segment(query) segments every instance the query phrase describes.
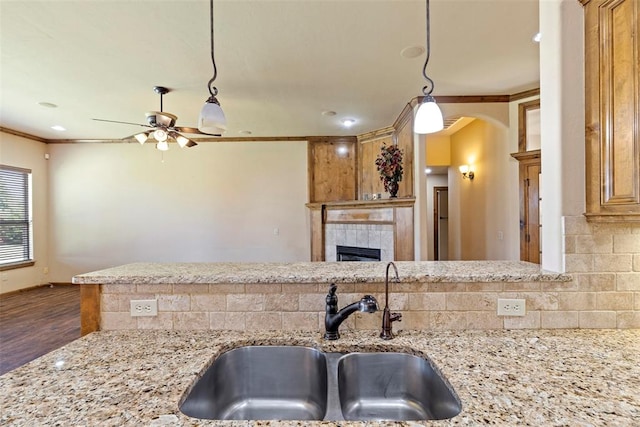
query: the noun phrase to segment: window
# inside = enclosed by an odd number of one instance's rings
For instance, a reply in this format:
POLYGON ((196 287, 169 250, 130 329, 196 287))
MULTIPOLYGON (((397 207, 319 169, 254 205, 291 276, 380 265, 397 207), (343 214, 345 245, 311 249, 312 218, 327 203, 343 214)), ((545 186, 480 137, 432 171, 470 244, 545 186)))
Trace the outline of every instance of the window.
POLYGON ((0 269, 5 269, 33 265, 31 192, 31 170, 0 165, 0 269))

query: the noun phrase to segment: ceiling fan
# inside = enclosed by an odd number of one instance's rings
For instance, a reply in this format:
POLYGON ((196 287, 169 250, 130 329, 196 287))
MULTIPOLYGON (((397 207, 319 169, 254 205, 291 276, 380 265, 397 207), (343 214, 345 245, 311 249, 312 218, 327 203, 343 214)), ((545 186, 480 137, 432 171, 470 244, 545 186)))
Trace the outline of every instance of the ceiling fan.
MULTIPOLYGON (((156 149, 163 151, 168 150, 168 142, 173 141, 177 142, 181 148, 185 147, 193 147, 198 144, 194 141, 184 136, 182 133, 195 134, 205 134, 196 128, 175 126, 177 116, 163 111, 163 96, 169 92, 168 88, 160 86, 154 86, 154 91, 160 95, 160 111, 151 111, 146 113, 147 124, 143 124, 94 118, 93 120, 98 121, 123 124, 135 125, 145 127, 150 129, 122 139, 135 138, 140 144, 144 144, 151 135, 157 142, 156 149)), ((217 137, 222 135, 213 135, 217 137)))

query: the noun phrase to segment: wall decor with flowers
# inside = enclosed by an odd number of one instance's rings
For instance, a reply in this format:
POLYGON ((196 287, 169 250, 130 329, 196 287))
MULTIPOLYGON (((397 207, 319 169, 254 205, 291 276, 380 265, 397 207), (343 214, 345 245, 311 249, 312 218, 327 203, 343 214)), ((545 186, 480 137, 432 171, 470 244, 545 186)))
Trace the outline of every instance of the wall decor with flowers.
POLYGON ((390 198, 396 198, 399 186, 398 183, 402 180, 403 174, 403 166, 402 168, 403 155, 402 150, 395 145, 383 145, 380 152, 375 161, 380 176, 380 180, 383 182, 385 190, 390 194, 390 198))

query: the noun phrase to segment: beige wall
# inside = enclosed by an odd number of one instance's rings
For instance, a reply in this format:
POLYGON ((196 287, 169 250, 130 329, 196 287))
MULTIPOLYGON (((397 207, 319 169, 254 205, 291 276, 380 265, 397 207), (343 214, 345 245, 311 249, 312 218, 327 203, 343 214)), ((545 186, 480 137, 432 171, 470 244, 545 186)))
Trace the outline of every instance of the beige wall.
POLYGON ((75 274, 132 262, 145 261, 167 262, 266 261, 309 261, 309 231, 305 204, 308 200, 307 177, 307 148, 304 142, 211 143, 202 143, 195 148, 181 150, 174 144, 164 155, 149 144, 144 145, 120 143, 50 144, 50 176, 51 206, 49 220, 51 231, 50 281, 68 283, 75 274))
POLYGON ((28 169, 32 169, 33 198, 32 202, 33 218, 34 254, 35 266, 27 267, 0 272, 0 293, 4 293, 48 283, 50 278, 44 273, 49 264, 48 237, 48 161, 44 158, 48 148, 46 144, 0 132, 0 163, 6 165, 28 169))
POLYGON ((467 260, 519 260, 518 241, 518 229, 511 225, 517 217, 513 218, 513 205, 518 206, 518 194, 512 190, 517 184, 517 169, 514 177, 510 163, 508 135, 507 129, 484 120, 476 120, 451 136, 451 168, 449 172, 450 221, 450 259, 467 260), (463 179, 457 168, 463 164, 472 164, 475 174, 475 180, 463 179))

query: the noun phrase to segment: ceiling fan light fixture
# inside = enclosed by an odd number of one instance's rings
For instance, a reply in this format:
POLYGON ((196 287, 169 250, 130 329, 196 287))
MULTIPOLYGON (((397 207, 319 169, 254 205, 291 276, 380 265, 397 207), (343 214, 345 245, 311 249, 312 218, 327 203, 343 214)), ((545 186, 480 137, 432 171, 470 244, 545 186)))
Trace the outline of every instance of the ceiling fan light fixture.
POLYGON ((156 129, 153 133, 154 138, 159 142, 166 142, 168 137, 168 136, 167 132, 163 129, 156 129))
POLYGON ((181 148, 183 148, 189 144, 190 140, 190 139, 176 132, 170 132, 170 136, 175 139, 178 144, 181 148))
POLYGON ((167 151, 169 148, 168 143, 165 139, 164 141, 160 141, 156 144, 156 148, 161 151, 167 151))
POLYGON ((146 142, 149 136, 150 132, 144 132, 134 135, 134 138, 142 145, 146 142))
POLYGON ((419 106, 414 121, 414 132, 420 134, 426 134, 438 132, 444 128, 443 114, 436 103, 434 98, 430 95, 427 95, 419 106))

